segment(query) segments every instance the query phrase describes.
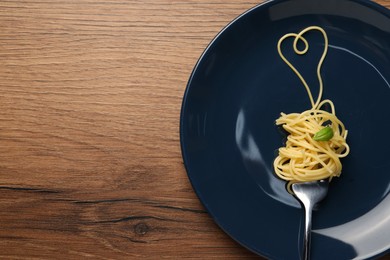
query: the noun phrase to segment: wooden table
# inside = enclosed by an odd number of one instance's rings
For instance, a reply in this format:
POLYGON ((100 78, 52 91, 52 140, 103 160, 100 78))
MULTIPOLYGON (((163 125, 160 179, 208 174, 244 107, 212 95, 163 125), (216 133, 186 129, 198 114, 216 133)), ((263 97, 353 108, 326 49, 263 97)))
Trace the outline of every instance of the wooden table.
MULTIPOLYGON (((147 1, 91 0, 28 0, 22 1, 2 0, 0 4, 0 259, 48 258, 76 259, 89 257, 95 259, 180 258, 255 258, 255 255, 238 245, 217 227, 203 208, 190 185, 182 161, 179 142, 179 116, 182 98, 188 78, 198 58, 211 39, 231 20, 260 1, 214 0, 194 0, 184 1, 162 0, 147 1)), ((390 0, 376 0, 389 8, 390 0)))

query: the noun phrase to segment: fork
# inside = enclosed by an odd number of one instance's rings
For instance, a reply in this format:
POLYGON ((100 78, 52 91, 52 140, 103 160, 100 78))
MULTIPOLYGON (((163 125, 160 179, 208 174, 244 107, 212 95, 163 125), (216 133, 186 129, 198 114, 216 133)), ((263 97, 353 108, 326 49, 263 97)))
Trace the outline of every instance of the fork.
POLYGON ((305 214, 305 221, 304 238, 302 260, 309 260, 310 258, 311 229, 312 223, 312 211, 314 206, 319 202, 324 199, 328 192, 329 182, 326 180, 321 180, 319 181, 305 182, 292 184, 292 189, 296 197, 300 201, 304 208, 305 214))

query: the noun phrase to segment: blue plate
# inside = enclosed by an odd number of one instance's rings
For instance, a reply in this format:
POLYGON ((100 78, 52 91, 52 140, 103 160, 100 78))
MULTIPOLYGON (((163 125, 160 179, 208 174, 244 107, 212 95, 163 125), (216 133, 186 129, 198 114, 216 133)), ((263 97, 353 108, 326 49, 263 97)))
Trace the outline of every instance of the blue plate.
MULTIPOLYGON (((337 115, 345 124, 349 132, 348 139, 351 149, 350 155, 342 161, 343 169, 342 175, 331 182, 329 194, 313 214, 312 259, 370 259, 389 253, 390 243, 390 89, 390 10, 369 1, 355 0, 284 0, 266 2, 241 15, 220 32, 203 53, 192 73, 185 94, 182 107, 180 129, 182 153, 187 172, 196 193, 217 224, 234 239, 253 252, 271 259, 299 259, 302 236, 303 212, 299 204, 285 189, 285 182, 274 176, 272 164, 277 150, 283 143, 283 135, 274 124, 280 112, 299 112, 310 108, 309 98, 299 80, 279 57, 276 49, 277 39, 289 32, 297 32, 310 25, 322 26, 328 34, 330 46, 322 71, 324 82, 324 98, 329 98, 335 103, 337 115)), ((305 76, 315 95, 318 87, 315 69, 324 41, 314 32, 306 35, 310 45, 309 55, 299 58, 292 53, 292 47, 284 44, 285 53, 305 76)))

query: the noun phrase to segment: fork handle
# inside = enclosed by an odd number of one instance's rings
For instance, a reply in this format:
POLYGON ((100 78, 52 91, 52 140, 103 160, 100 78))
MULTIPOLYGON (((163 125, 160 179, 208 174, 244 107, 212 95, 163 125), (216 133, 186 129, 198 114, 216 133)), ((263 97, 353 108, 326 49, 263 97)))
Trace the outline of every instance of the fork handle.
POLYGON ((303 252, 302 259, 305 260, 309 260, 310 258, 310 248, 311 236, 312 216, 312 212, 313 206, 311 203, 307 203, 304 205, 305 211, 305 220, 304 235, 303 248, 303 252))

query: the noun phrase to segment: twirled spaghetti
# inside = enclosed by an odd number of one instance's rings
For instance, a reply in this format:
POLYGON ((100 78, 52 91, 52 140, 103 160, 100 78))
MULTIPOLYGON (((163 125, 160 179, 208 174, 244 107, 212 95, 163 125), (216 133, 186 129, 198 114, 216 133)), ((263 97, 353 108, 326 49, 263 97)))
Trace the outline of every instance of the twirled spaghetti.
POLYGON ((312 107, 312 108, 301 113, 281 114, 280 118, 276 119, 276 124, 282 126, 289 134, 286 142, 286 146, 279 149, 279 154, 274 161, 274 169, 277 176, 289 182, 288 189, 290 190, 291 184, 297 182, 305 182, 332 178, 340 175, 342 168, 340 158, 347 156, 350 150, 346 140, 348 131, 345 128, 343 123, 337 118, 334 105, 331 100, 325 100, 321 101, 323 90, 323 83, 321 75, 321 67, 327 53, 328 47, 328 40, 326 32, 320 27, 316 26, 310 26, 298 33, 289 33, 280 38, 277 47, 278 52, 283 61, 289 66, 300 79, 307 91, 312 107), (293 47, 296 54, 303 55, 308 51, 309 47, 308 41, 302 36, 313 29, 322 33, 324 40, 324 49, 317 67, 317 75, 319 83, 319 93, 316 101, 314 101, 311 91, 306 81, 298 71, 286 58, 282 53, 281 46, 284 40, 292 37, 294 38, 293 47), (314 135, 325 128, 323 127, 330 127, 329 131, 332 131, 332 137, 328 140, 313 140, 314 135), (303 50, 298 50, 298 42, 300 41, 305 45, 303 50), (323 110, 326 105, 330 107, 329 111, 323 110))

